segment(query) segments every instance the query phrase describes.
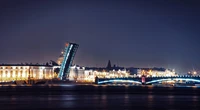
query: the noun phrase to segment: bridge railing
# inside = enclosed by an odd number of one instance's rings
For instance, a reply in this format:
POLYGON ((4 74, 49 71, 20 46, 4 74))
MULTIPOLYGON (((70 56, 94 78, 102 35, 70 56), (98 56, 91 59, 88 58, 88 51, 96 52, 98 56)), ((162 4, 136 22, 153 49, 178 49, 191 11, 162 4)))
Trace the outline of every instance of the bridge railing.
MULTIPOLYGON (((149 76, 145 78, 200 78, 200 75, 193 76, 189 75, 181 75, 177 76, 149 76)), ((100 79, 112 79, 125 78, 134 78, 132 79, 143 78, 138 76, 137 77, 133 76, 132 76, 129 76, 125 77, 97 77, 100 79)))

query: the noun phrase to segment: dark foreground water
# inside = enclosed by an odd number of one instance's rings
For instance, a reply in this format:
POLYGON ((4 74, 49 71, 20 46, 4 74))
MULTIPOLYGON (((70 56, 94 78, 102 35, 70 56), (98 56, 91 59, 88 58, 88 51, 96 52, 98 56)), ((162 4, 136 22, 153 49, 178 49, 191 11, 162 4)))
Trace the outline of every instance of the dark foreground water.
POLYGON ((200 88, 163 88, 141 87, 130 87, 122 86, 124 87, 94 86, 56 86, 52 87, 0 87, 0 110, 43 110, 92 110, 152 110, 200 110, 200 88))

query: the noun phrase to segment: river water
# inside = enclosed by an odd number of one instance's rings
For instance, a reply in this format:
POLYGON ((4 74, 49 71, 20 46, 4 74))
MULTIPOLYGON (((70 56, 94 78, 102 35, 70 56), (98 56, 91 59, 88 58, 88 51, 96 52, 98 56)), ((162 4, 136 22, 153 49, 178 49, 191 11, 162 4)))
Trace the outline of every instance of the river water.
POLYGON ((169 88, 135 87, 119 87, 97 86, 84 86, 86 85, 78 86, 68 86, 34 87, 0 87, 0 110, 58 110, 62 110, 60 109, 67 110, 200 110, 200 101, 199 88, 169 88))

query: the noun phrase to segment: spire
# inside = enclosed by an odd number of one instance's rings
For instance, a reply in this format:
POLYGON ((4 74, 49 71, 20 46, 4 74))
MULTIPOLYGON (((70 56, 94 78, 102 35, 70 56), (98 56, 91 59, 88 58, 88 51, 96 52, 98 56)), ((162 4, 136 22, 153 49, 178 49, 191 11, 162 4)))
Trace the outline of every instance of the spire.
POLYGON ((107 68, 109 71, 112 67, 111 66, 111 63, 109 59, 106 69, 107 68))

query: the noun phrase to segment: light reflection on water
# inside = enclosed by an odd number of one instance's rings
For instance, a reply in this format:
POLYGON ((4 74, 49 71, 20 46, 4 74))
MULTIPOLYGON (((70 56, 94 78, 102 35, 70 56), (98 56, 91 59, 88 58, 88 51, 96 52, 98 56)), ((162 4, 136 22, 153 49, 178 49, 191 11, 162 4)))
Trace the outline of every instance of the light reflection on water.
POLYGON ((4 104, 0 103, 0 107, 3 108, 10 108, 10 105, 17 107, 23 107, 21 108, 28 106, 35 108, 41 108, 45 107, 49 108, 54 108, 58 107, 63 108, 86 108, 91 109, 96 107, 99 108, 104 109, 113 108, 118 109, 127 108, 131 109, 133 107, 144 109, 162 108, 166 109, 170 109, 177 108, 174 106, 177 106, 196 109, 195 108, 199 107, 198 103, 200 100, 199 96, 176 96, 168 95, 170 96, 154 95, 144 95, 124 94, 109 94, 89 95, 83 95, 76 94, 72 95, 53 95, 33 96, 21 96, 1 97, 1 101, 0 102, 4 102, 4 104), (27 106, 17 106, 23 104, 27 106), (38 106, 33 106, 36 105, 38 106))
POLYGON ((148 100, 148 106, 149 108, 153 107, 153 100, 154 96, 153 95, 149 95, 147 96, 148 100))
MULTIPOLYGON (((19 109, 26 109, 30 108, 35 109, 44 109, 42 108, 51 109, 55 109, 55 110, 63 108, 67 110, 72 109, 74 110, 79 109, 83 109, 92 110, 96 109, 111 110, 111 109, 116 110, 122 110, 124 109, 129 110, 136 109, 153 110, 157 109, 158 110, 194 110, 194 109, 198 110, 200 107, 199 100, 200 102, 200 96, 196 95, 182 95, 164 94, 166 95, 157 94, 153 93, 153 89, 151 86, 149 89, 150 92, 147 92, 147 94, 140 94, 123 92, 119 93, 107 93, 106 91, 99 93, 94 94, 88 93, 84 93, 81 91, 77 92, 73 91, 68 91, 68 93, 66 94, 52 94, 42 95, 38 94, 36 95, 32 95, 30 94, 26 95, 26 93, 18 95, 5 96, 3 95, 0 96, 0 107, 2 110, 4 109, 8 109, 8 108, 12 110, 19 109)), ((108 87, 106 86, 102 86, 102 89, 107 89, 108 87)), ((129 87, 125 87, 125 89, 127 92, 129 87)), ((91 88, 87 88, 89 92, 91 88)), ((117 92, 121 89, 116 89, 117 92)), ((98 88, 95 86, 93 86, 93 88, 98 88)))

